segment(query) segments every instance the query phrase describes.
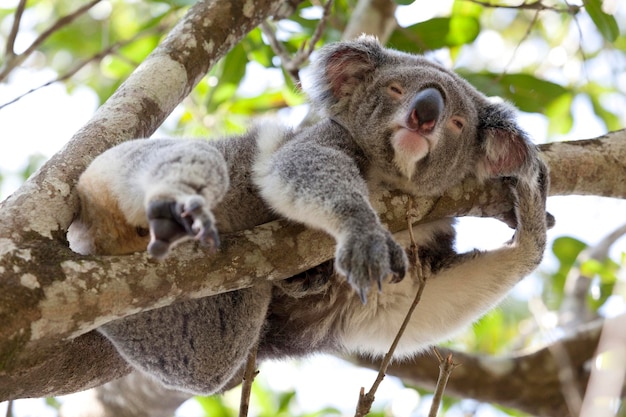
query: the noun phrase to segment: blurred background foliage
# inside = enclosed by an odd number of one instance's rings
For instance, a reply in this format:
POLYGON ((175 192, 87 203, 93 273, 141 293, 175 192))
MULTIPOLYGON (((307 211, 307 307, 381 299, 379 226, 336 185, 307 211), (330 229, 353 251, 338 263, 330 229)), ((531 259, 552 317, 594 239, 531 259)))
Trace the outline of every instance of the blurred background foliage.
MULTIPOLYGON (((409 52, 430 53, 445 64, 452 66, 478 88, 488 94, 509 100, 524 112, 545 114, 549 120, 549 136, 568 133, 573 123, 570 108, 575 97, 582 96, 590 101, 596 114, 609 131, 624 126, 624 116, 618 113, 626 88, 626 77, 623 73, 626 45, 615 16, 604 11, 601 0, 589 0, 577 5, 571 2, 528 2, 526 6, 514 6, 520 2, 493 2, 507 7, 485 7, 479 0, 444 1, 439 9, 448 12, 425 20, 411 2, 401 1, 398 14, 416 22, 395 29, 387 45, 409 52), (491 51, 477 51, 485 41, 492 45, 491 51), (601 70, 606 76, 594 75, 601 70)), ((49 36, 21 66, 34 70, 44 67, 53 69, 69 91, 79 85, 92 87, 102 103, 155 47, 193 1, 189 0, 155 1, 96 0, 93 7, 49 36)), ((281 63, 258 28, 211 70, 176 114, 177 120, 167 126, 174 133, 212 135, 243 130, 251 117, 301 104, 304 100, 300 90, 282 70, 281 63)), ((27 2, 16 45, 18 54, 60 18, 71 14, 84 4, 68 0, 38 0, 27 2)), ((314 33, 322 9, 305 1, 292 17, 277 23, 277 36, 292 54, 314 33)), ((326 30, 319 44, 339 40, 357 0, 337 0, 326 30)), ((0 6, 0 39, 6 40, 16 7, 0 6)), ((6 53, 0 56, 0 68, 11 64, 6 53)), ((1 97, 1 105, 15 97, 1 97)), ((10 74, 0 81, 8 81, 10 74)))
MULTIPOLYGON (((548 119, 544 139, 555 140, 568 133, 574 126, 573 103, 578 100, 586 101, 606 130, 616 130, 626 125, 626 26, 626 9, 615 1, 601 0, 534 2, 506 1, 450 0, 431 7, 426 14, 423 2, 398 1, 397 19, 401 25, 391 35, 387 45, 408 52, 425 53, 457 71, 483 92, 512 102, 523 112, 544 114, 548 119)), ((88 86, 103 103, 164 37, 193 1, 189 0, 101 0, 44 39, 22 63, 6 50, 0 57, 0 83, 10 83, 15 70, 36 72, 44 69, 53 70, 50 82, 62 83, 70 94, 78 86, 88 86)), ((178 136, 213 136, 245 130, 254 118, 261 116, 279 117, 289 123, 297 124, 306 112, 305 97, 300 87, 285 71, 260 29, 255 29, 215 66, 163 125, 160 134, 178 136)), ((623 305, 624 283, 617 278, 625 263, 624 254, 618 259, 588 257, 589 244, 570 237, 562 237, 553 242, 552 250, 556 260, 552 270, 543 270, 535 282, 541 289, 541 298, 557 322, 566 297, 569 276, 584 276, 589 281, 585 308, 590 318, 601 315, 612 299, 619 298, 623 305)), ((509 302, 489 314, 470 330, 448 344, 469 351, 496 354, 526 347, 536 341, 538 324, 527 299, 513 297, 509 302)), ((31 0, 26 3, 15 45, 16 55, 26 50, 48 29, 87 3, 73 0, 31 0)), ((313 413, 300 412, 294 390, 277 392, 262 381, 254 386, 253 400, 259 416, 323 416, 342 415, 338 410, 326 409, 313 413)), ((289 19, 274 23, 276 36, 292 54, 312 36, 322 12, 319 4, 306 1, 289 19)), ((355 6, 356 0, 337 0, 319 45, 339 40, 355 6)), ((227 397, 197 398, 197 402, 207 416, 233 416, 237 413, 227 397)), ((0 44, 7 44, 18 1, 0 2, 0 44)), ((483 406, 474 402, 446 400, 441 416, 453 409, 452 415, 476 415, 483 406)), ((34 155, 26 162, 22 174, 25 179, 41 164, 44 157, 34 155)), ((389 405, 382 405, 375 416, 391 415, 389 405)), ((0 106, 7 106, 18 97, 0 97, 0 106)), ((501 415, 522 415, 517 411, 498 409, 501 415)), ((427 401, 429 393, 418 389, 419 397, 427 401)), ((58 402, 50 401, 49 406, 58 407, 58 402)))

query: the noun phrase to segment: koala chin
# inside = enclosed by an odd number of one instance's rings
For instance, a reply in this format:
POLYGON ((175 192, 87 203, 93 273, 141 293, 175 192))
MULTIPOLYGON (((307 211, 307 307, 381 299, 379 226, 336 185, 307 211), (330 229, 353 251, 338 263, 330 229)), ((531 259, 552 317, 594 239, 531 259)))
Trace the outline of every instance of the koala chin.
POLYGON ((321 49, 311 68, 310 104, 321 117, 314 125, 292 129, 275 124, 260 125, 243 135, 210 142, 199 140, 134 140, 110 149, 94 160, 77 183, 82 210, 67 234, 73 248, 84 254, 123 254, 147 249, 151 255, 163 259, 177 243, 193 238, 215 249, 220 244, 218 233, 245 229, 280 216, 324 231, 336 239, 334 267, 322 267, 278 283, 259 283, 255 287, 204 298, 184 301, 110 322, 99 328, 127 362, 170 387, 202 394, 217 393, 237 380, 251 347, 258 345, 259 359, 294 357, 319 352, 379 355, 386 352, 415 294, 417 283, 406 277, 408 256, 383 225, 369 201, 368 188, 374 184, 418 196, 438 196, 470 175, 480 179, 511 176, 510 186, 515 202, 516 230, 513 240, 501 248, 485 252, 455 253, 452 219, 444 219, 416 227, 420 261, 431 277, 396 354, 404 358, 453 335, 496 305, 518 281, 533 270, 541 260, 546 240, 547 169, 523 130, 516 124, 513 107, 502 103, 495 104, 454 73, 420 56, 384 48, 372 37, 362 37, 354 41, 334 43, 321 49))

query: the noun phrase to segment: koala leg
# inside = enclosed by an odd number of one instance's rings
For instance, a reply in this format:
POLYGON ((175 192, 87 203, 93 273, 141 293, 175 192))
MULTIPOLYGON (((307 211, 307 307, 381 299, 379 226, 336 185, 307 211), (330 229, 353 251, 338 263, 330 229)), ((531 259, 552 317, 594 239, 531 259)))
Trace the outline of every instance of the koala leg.
POLYGON ((81 201, 81 215, 70 227, 68 237, 73 249, 80 253, 99 254, 123 254, 148 249, 153 256, 160 258, 165 257, 172 246, 184 240, 193 238, 215 247, 219 244, 212 209, 223 197, 229 186, 228 169, 221 153, 209 142, 198 140, 153 140, 139 139, 118 145, 97 157, 82 175, 77 186, 81 201))
POLYGON ((270 285, 264 283, 254 287, 203 298, 182 301, 163 308, 143 312, 102 326, 99 331, 111 340, 121 355, 134 367, 154 377, 168 387, 197 394, 207 395, 220 391, 233 379, 244 364, 250 351, 256 344, 262 332, 271 295, 270 285))

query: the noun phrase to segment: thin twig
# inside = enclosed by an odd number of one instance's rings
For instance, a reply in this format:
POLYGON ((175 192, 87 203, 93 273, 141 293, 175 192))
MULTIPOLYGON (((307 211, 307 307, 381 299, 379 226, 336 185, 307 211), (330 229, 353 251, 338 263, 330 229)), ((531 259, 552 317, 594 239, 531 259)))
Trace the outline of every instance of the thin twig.
POLYGON ((244 372, 243 379, 239 413, 239 417, 247 417, 250 403, 250 398, 253 381, 258 373, 256 369, 257 345, 255 345, 249 354, 244 372))
POLYGON ((517 52, 521 46, 523 42, 528 39, 538 19, 540 11, 538 9, 534 14, 532 19, 524 35, 517 44, 513 51, 513 52, 509 61, 505 66, 503 71, 496 79, 496 81, 500 81, 503 76, 507 73, 515 58, 517 52))
POLYGON ((7 408, 5 416, 8 417, 13 417, 13 408, 14 400, 9 400, 7 404, 7 408))
MULTIPOLYGON (((583 64, 587 61, 587 58, 585 52, 583 48, 583 31, 577 16, 573 15, 573 19, 578 31, 579 37, 579 42, 578 49, 582 59, 583 63, 582 68, 582 72, 584 73, 584 77, 589 83, 589 76, 587 71, 587 67, 583 64)), ((565 2, 568 6, 573 7, 566 1, 565 2)))
POLYGON ((570 5, 566 8, 560 8, 544 4, 542 1, 537 1, 526 3, 524 2, 518 5, 509 5, 494 3, 478 0, 466 0, 468 1, 486 8, 518 9, 519 10, 533 10, 542 11, 547 10, 561 13, 576 14, 580 11, 581 7, 580 6, 570 5))
POLYGON ((274 30, 268 22, 263 22, 260 27, 268 40, 273 51, 281 60, 283 68, 292 79, 296 85, 300 84, 299 70, 315 50, 315 46, 322 36, 327 22, 330 16, 334 0, 327 0, 323 8, 323 14, 310 40, 303 42, 296 53, 291 57, 289 53, 277 38, 274 30))
POLYGON ((15 42, 21 21, 22 16, 25 9, 26 4, 26 0, 20 0, 17 6, 14 14, 14 18, 10 32, 7 38, 5 49, 5 59, 8 61, 12 60, 15 55, 15 42))
POLYGON ((546 317, 550 312, 540 297, 535 297, 529 301, 529 309, 543 336, 543 338, 549 342, 547 346, 553 357, 559 369, 558 376, 561 383, 561 388, 566 405, 570 415, 577 417, 580 413, 583 397, 579 387, 576 384, 577 378, 576 374, 577 370, 573 365, 569 354, 564 343, 556 335, 556 331, 549 329, 542 318, 546 317))
POLYGON ((18 55, 14 55, 11 59, 6 62, 4 67, 0 72, 0 81, 6 78, 12 69, 19 65, 29 56, 46 40, 54 33, 72 22, 90 9, 102 0, 92 0, 92 1, 69 14, 60 18, 47 29, 39 35, 27 49, 22 53, 18 55))
POLYGON ((145 36, 148 36, 153 33, 162 33, 167 26, 167 24, 162 24, 150 30, 138 34, 131 38, 125 40, 119 41, 100 51, 85 60, 79 62, 64 74, 37 87, 31 89, 7 102, 0 104, 0 110, 7 106, 12 104, 32 93, 58 82, 66 81, 91 62, 96 62, 111 54, 121 48, 145 36))
POLYGON ((367 394, 364 393, 364 388, 361 388, 355 414, 355 417, 364 417, 370 410, 375 398, 375 393, 385 377, 387 369, 391 361, 396 348, 403 334, 411 319, 412 315, 420 300, 425 287, 426 279, 425 275, 417 255, 417 247, 412 230, 412 199, 409 199, 407 210, 407 220, 409 233, 411 241, 409 251, 410 271, 413 279, 417 281, 419 285, 414 299, 393 341, 380 366, 377 377, 367 394))
POLYGON ((439 361, 439 375, 431 406, 428 417, 436 417, 449 379, 454 369, 460 365, 453 362, 451 353, 445 359, 436 347, 432 348, 439 361))

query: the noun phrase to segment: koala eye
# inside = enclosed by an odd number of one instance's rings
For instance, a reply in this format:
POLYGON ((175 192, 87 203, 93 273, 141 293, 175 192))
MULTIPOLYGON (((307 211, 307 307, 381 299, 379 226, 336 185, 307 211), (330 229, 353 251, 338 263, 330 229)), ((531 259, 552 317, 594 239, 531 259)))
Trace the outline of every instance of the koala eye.
POLYGON ((136 231, 137 235, 141 237, 145 237, 149 235, 149 229, 141 227, 137 226, 139 227, 136 227, 136 231))
POLYGON ((451 121, 456 128, 460 130, 462 130, 464 126, 464 120, 458 117, 453 117, 451 120, 451 121))
POLYGON ((399 97, 405 94, 401 86, 395 83, 388 86, 388 90, 392 96, 399 97))

